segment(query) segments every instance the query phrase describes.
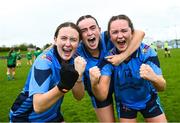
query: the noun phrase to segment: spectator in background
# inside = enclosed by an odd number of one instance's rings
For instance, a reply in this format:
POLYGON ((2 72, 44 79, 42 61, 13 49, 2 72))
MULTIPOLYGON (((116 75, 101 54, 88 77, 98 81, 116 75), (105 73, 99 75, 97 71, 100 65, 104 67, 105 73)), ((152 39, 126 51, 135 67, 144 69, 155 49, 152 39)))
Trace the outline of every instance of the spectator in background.
POLYGON ((34 52, 34 61, 42 52, 42 50, 38 47, 36 47, 36 50, 34 52))
POLYGON ((152 43, 151 43, 150 47, 156 51, 157 53, 157 47, 155 42, 154 42, 152 43))
POLYGON ((20 67, 22 63, 21 62, 21 57, 22 59, 21 54, 20 48, 17 53, 17 67, 20 67))
POLYGON ((30 49, 28 49, 28 51, 26 55, 27 61, 27 65, 30 65, 31 67, 32 63, 32 53, 30 49))
POLYGON ((164 53, 165 57, 171 57, 170 53, 169 44, 168 46, 168 41, 165 41, 164 44, 164 53))
POLYGON ((7 79, 9 80, 13 79, 11 80, 14 80, 15 72, 16 64, 16 60, 17 56, 15 51, 14 48, 11 48, 8 54, 7 59, 7 79))

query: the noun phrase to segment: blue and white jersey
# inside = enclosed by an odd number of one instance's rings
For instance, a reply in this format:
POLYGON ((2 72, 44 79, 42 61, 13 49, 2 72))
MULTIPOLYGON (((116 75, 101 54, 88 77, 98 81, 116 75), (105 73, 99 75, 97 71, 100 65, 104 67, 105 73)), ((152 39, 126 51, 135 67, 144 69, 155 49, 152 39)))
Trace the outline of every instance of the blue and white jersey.
MULTIPOLYGON (((130 108, 138 110, 143 109, 146 107, 146 103, 150 100, 152 92, 153 93, 157 93, 156 90, 152 84, 148 81, 140 77, 140 67, 143 63, 146 64, 150 65, 150 66, 154 71, 157 75, 161 75, 162 73, 157 55, 157 53, 147 45, 146 45, 142 43, 138 49, 131 55, 129 60, 127 61, 122 62, 119 66, 114 66, 110 64, 105 65, 102 69, 101 72, 102 75, 110 76, 114 78, 114 82, 115 96, 116 103, 120 102, 130 108), (114 76, 111 76, 112 72, 113 70, 114 72, 114 76)), ((114 48, 108 53, 111 54, 118 54, 118 49, 114 48)))
POLYGON ((103 32, 101 36, 101 41, 100 39, 99 46, 100 54, 98 58, 93 57, 86 48, 84 44, 81 42, 77 50, 76 56, 77 55, 78 55, 84 58, 86 61, 87 62, 84 74, 83 75, 83 80, 85 87, 85 89, 89 92, 87 93, 91 96, 94 96, 91 89, 91 86, 89 74, 89 70, 91 67, 98 66, 100 69, 103 65, 103 63, 102 62, 106 54, 108 53, 109 49, 107 49, 107 44, 110 49, 111 49, 113 45, 112 46, 112 42, 107 38, 109 37, 105 37, 105 32, 103 32))
POLYGON ((101 39, 103 43, 103 45, 106 45, 102 48, 104 48, 108 51, 112 49, 114 46, 114 45, 111 40, 108 34, 108 31, 105 31, 101 33, 101 39))
POLYGON ((32 98, 34 94, 41 93, 45 93, 52 89, 55 86, 60 82, 60 76, 59 72, 61 67, 61 65, 58 59, 59 59, 59 56, 57 54, 57 50, 55 50, 55 47, 54 47, 49 50, 45 52, 42 53, 35 61, 30 71, 25 85, 23 89, 23 91, 17 99, 11 109, 10 114, 10 120, 14 121, 13 120, 13 118, 17 118, 20 117, 26 121, 33 122, 43 122, 52 121, 56 118, 59 117, 60 111, 60 107, 62 103, 63 99, 63 97, 56 102, 51 108, 44 112, 39 114, 35 113, 35 111, 33 109, 33 100, 32 98), (17 103, 18 100, 21 103, 17 103))

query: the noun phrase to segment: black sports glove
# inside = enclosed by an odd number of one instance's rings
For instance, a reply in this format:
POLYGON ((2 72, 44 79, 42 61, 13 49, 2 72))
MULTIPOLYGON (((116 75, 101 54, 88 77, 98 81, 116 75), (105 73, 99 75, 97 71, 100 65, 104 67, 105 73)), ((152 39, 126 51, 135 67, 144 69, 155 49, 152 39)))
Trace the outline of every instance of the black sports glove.
POLYGON ((61 92, 65 93, 69 91, 71 89, 72 89, 79 76, 78 72, 75 70, 74 65, 72 65, 65 63, 64 65, 63 63, 61 70, 60 68, 60 73, 61 79, 57 86, 61 92))

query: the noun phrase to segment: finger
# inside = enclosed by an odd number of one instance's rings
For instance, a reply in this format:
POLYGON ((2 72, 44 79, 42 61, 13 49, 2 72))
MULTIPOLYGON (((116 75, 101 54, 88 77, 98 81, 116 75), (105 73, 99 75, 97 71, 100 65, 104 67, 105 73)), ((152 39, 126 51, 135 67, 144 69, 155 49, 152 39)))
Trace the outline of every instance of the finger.
POLYGON ((140 67, 141 71, 142 70, 146 69, 146 64, 142 64, 140 67))
POLYGON ((140 77, 143 78, 144 78, 145 74, 144 76, 144 71, 140 71, 140 77))
POLYGON ((115 64, 113 59, 115 58, 111 58, 106 60, 112 64, 115 64))
POLYGON ((93 70, 97 68, 97 66, 93 66, 95 67, 91 67, 89 70, 90 72, 93 71, 95 71, 93 70))
POLYGON ((112 59, 113 58, 112 54, 111 56, 107 56, 104 58, 108 59, 112 59))

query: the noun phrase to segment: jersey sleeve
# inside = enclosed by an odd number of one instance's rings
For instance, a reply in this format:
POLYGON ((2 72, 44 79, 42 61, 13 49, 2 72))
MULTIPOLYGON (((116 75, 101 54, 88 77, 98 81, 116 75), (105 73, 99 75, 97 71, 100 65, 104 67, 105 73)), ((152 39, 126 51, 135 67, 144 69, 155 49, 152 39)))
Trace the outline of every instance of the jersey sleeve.
POLYGON ((32 71, 29 85, 29 95, 32 96, 33 94, 40 93, 44 93, 48 91, 49 89, 50 84, 51 80, 52 73, 51 66, 51 61, 47 60, 49 59, 43 58, 38 58, 40 59, 36 60, 32 67, 32 71))
POLYGON ((114 68, 112 64, 109 63, 105 65, 101 68, 101 75, 104 76, 102 75, 107 76, 111 76, 113 72, 114 68))
POLYGON ((143 49, 144 53, 144 63, 150 65, 154 72, 158 75, 162 75, 162 71, 160 67, 160 64, 157 53, 154 51, 156 50, 154 50, 150 47, 146 48, 148 49, 145 48, 143 49), (144 51, 145 49, 146 51, 147 52, 144 51))

